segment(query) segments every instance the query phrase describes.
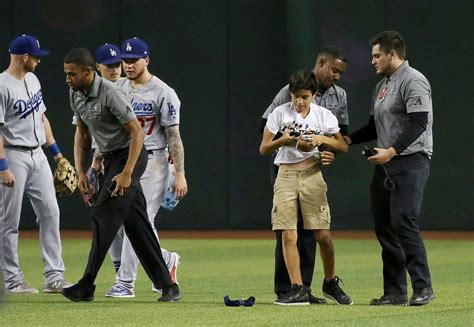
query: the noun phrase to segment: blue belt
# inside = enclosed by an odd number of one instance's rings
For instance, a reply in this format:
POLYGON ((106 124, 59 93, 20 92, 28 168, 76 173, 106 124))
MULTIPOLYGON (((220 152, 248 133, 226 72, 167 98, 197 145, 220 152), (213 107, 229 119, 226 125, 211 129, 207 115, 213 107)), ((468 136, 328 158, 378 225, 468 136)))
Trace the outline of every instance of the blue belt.
POLYGON ((5 148, 12 148, 19 149, 27 151, 31 151, 35 150, 40 146, 31 147, 27 146, 13 145, 4 145, 5 148))
POLYGON ((147 150, 147 153, 150 154, 154 154, 156 152, 165 150, 165 148, 160 148, 162 149, 155 149, 147 150))

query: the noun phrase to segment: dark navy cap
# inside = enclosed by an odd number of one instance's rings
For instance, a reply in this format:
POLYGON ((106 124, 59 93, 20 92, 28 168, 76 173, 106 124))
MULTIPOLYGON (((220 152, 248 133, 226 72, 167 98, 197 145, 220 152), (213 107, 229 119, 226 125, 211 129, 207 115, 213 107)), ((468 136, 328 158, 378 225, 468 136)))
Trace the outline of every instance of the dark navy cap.
POLYGON ((121 50, 121 57, 125 59, 126 58, 144 58, 149 57, 148 45, 142 40, 136 37, 134 37, 123 42, 121 50))
POLYGON ((97 63, 107 65, 121 62, 122 60, 120 54, 120 49, 117 45, 105 43, 96 50, 95 54, 95 58, 97 63))
POLYGON ((39 41, 35 37, 28 35, 23 34, 23 35, 17 37, 11 41, 9 48, 9 54, 17 54, 19 55, 26 54, 37 57, 49 55, 49 51, 44 50, 40 48, 39 41))

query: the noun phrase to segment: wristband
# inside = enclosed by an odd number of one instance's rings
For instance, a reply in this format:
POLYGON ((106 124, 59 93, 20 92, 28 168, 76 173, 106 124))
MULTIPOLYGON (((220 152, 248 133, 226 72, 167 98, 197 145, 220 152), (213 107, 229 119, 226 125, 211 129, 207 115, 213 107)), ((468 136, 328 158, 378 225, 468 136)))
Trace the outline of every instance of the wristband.
POLYGON ((54 157, 55 156, 60 153, 61 153, 61 152, 57 144, 55 143, 53 143, 53 144, 49 146, 49 149, 51 153, 52 153, 54 157))
POLYGON ((3 159, 0 159, 0 171, 4 171, 8 169, 8 167, 7 160, 5 158, 1 158, 3 159))

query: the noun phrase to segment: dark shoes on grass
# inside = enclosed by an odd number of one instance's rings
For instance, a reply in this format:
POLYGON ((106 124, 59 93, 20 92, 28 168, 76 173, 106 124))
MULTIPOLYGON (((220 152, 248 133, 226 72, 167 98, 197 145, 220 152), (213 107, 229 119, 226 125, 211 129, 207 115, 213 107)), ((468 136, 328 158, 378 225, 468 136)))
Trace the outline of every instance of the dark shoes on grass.
POLYGON ((378 306, 385 305, 408 305, 408 299, 407 295, 385 294, 387 295, 384 295, 380 298, 371 300, 370 305, 374 305, 378 306))
MULTIPOLYGON (((311 290, 308 288, 305 289, 308 291, 308 299, 310 304, 325 304, 328 302, 323 298, 319 298, 311 294, 311 290)), ((278 297, 276 301, 274 301, 274 304, 279 304, 284 305, 276 302, 287 301, 284 299, 288 297, 288 294, 283 292, 278 294, 278 297)))
POLYGON ((379 299, 373 299, 370 303, 370 305, 402 305, 419 306, 427 304, 431 302, 435 298, 435 294, 431 288, 424 288, 420 289, 415 289, 412 296, 408 301, 407 295, 385 294, 379 299))
POLYGON ((424 305, 429 303, 433 300, 435 299, 435 295, 432 289, 430 288, 424 288, 420 289, 415 289, 412 296, 409 301, 409 305, 412 306, 419 306, 424 305))
POLYGON ((273 304, 282 305, 287 305, 285 306, 294 305, 310 305, 309 299, 309 295, 308 288, 302 285, 292 284, 290 290, 286 293, 280 294, 273 304))
MULTIPOLYGON (((284 305, 297 305, 318 304, 325 304, 328 302, 324 299, 316 297, 311 294, 311 290, 306 286, 302 285, 293 284, 289 292, 285 293, 279 294, 277 299, 273 304, 284 305)), ((339 285, 340 279, 336 276, 334 279, 327 281, 324 278, 322 288, 324 296, 332 300, 338 304, 350 305, 353 303, 351 298, 341 289, 339 285)))
POLYGON ((308 294, 309 296, 309 300, 310 304, 327 304, 327 301, 323 298, 319 298, 315 296, 310 293, 308 294))
MULTIPOLYGON (((78 283, 70 287, 62 289, 61 293, 66 297, 72 301, 77 302, 87 301, 88 302, 93 301, 94 297, 95 285, 92 284, 83 279, 81 279, 78 283)), ((157 300, 160 302, 172 302, 179 301, 181 297, 177 284, 174 284, 171 286, 163 289, 162 296, 157 300)))
POLYGON ((160 302, 174 302, 178 301, 182 298, 181 297, 178 285, 174 284, 171 286, 163 289, 163 291, 162 296, 157 300, 160 302))
POLYGON ((323 295, 327 298, 328 298, 332 300, 338 304, 348 305, 352 305, 353 303, 352 299, 340 288, 339 283, 341 281, 337 275, 334 279, 327 281, 324 278, 322 287, 323 295))
POLYGON ((72 301, 77 302, 87 301, 88 302, 93 301, 94 297, 95 285, 88 282, 81 278, 78 283, 72 286, 62 289, 61 292, 63 295, 72 301))

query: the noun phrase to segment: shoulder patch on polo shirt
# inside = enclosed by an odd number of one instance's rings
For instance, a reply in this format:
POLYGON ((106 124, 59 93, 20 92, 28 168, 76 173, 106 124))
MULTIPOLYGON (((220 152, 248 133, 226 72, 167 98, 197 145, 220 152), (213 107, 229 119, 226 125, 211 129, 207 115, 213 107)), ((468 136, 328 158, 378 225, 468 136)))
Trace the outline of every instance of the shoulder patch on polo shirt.
POLYGON ((417 97, 416 99, 415 97, 414 105, 419 105, 419 106, 423 105, 421 97, 417 97))

